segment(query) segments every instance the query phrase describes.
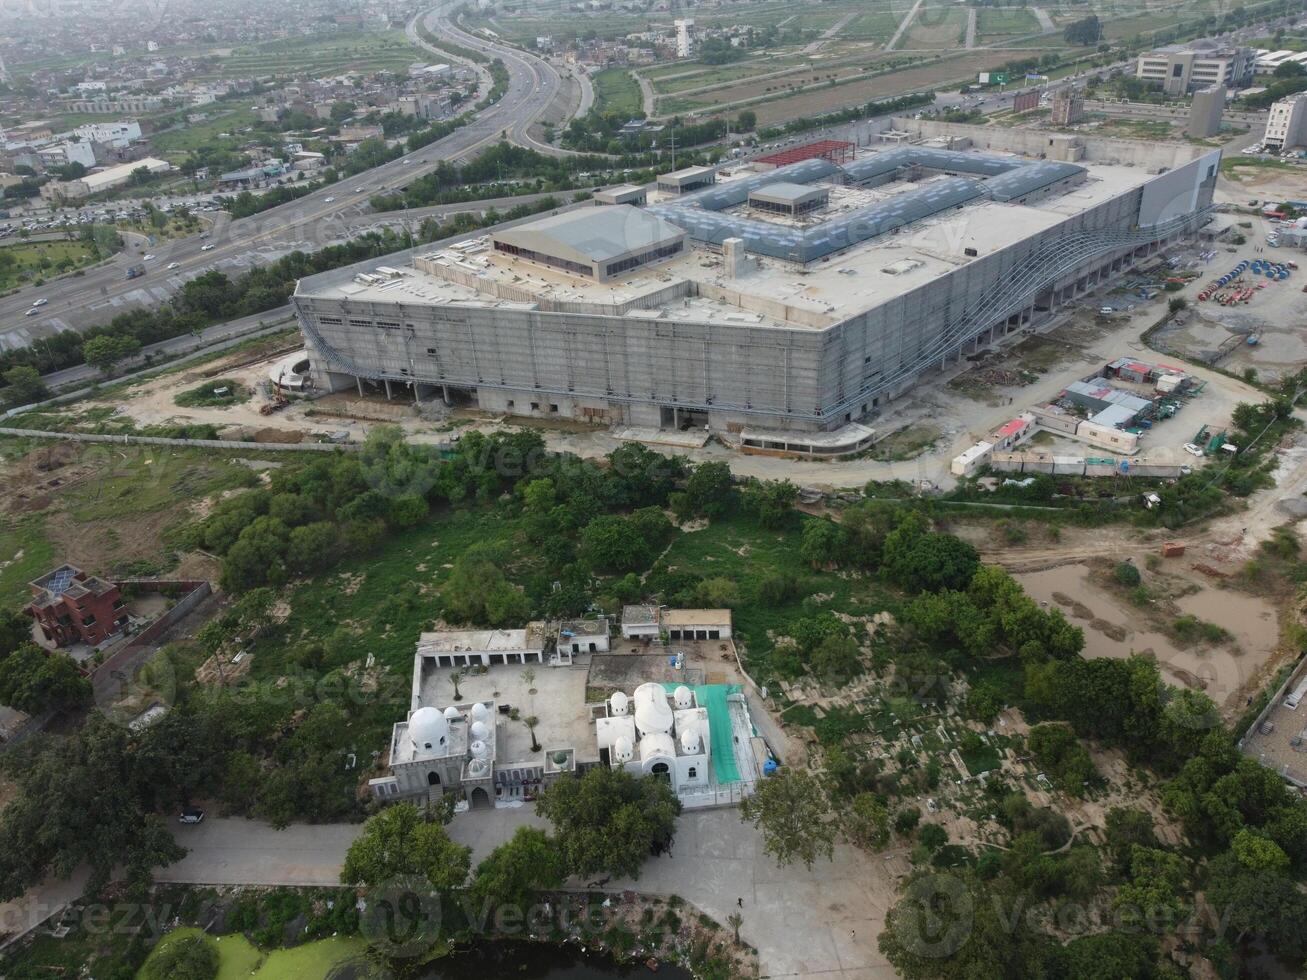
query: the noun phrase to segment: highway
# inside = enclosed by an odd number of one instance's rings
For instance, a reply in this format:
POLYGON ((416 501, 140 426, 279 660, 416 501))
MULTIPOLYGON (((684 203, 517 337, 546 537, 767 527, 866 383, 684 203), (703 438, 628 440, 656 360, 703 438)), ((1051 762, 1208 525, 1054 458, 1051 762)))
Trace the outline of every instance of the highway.
MULTIPOLYGON (((206 240, 197 236, 145 246, 131 245, 112 261, 40 286, 29 286, 0 299, 0 350, 26 346, 60 330, 83 328, 107 322, 122 311, 166 301, 185 281, 214 268, 233 275, 296 250, 310 251, 346 239, 369 211, 369 199, 377 193, 396 190, 444 161, 455 161, 469 156, 504 137, 543 151, 548 148, 535 142, 527 130, 559 96, 562 82, 557 72, 541 60, 510 48, 498 48, 457 28, 445 19, 453 4, 448 1, 423 15, 437 36, 447 36, 456 43, 501 58, 510 78, 501 101, 480 113, 475 120, 441 140, 384 165, 251 217, 220 223, 206 240), (128 281, 125 271, 149 253, 145 276, 128 281), (39 297, 48 301, 34 316, 25 315, 39 297)), ((453 210, 475 210, 466 204, 453 210)))

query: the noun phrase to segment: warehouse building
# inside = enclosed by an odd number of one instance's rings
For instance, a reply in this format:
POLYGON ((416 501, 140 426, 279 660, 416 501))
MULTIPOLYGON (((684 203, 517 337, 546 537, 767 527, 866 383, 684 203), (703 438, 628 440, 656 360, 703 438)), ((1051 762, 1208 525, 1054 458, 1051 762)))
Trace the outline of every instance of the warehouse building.
POLYGON ((832 457, 866 444, 870 430, 858 422, 919 383, 920 378, 1096 289, 1207 220, 1220 152, 1168 146, 1166 167, 1108 158, 1088 138, 1077 143, 1077 162, 1020 157, 1022 132, 987 134, 984 152, 903 145, 840 164, 819 157, 759 173, 739 171, 714 184, 647 207, 579 205, 558 215, 500 226, 482 237, 434 245, 302 279, 293 297, 319 393, 348 387, 520 416, 655 428, 709 430, 738 445, 746 431, 756 450, 786 452, 791 443, 832 457), (778 184, 810 188, 829 203, 800 222, 753 206, 778 184))

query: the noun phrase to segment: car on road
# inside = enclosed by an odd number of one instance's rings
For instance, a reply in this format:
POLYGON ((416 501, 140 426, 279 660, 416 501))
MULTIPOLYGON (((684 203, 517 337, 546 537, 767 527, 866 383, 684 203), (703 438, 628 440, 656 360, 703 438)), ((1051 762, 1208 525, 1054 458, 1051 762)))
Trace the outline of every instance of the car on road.
POLYGON ((354 188, 354 193, 362 193, 365 191, 365 187, 362 186, 354 188))
POLYGON ((150 253, 146 253, 143 257, 143 261, 149 261, 154 259, 156 256, 150 253))
POLYGON ((40 307, 45 305, 49 302, 47 298, 38 298, 31 303, 32 307, 40 307))
POLYGON ((336 200, 334 196, 329 196, 324 198, 324 203, 332 203, 336 200))
POLYGON ((178 823, 191 825, 201 823, 206 814, 203 809, 196 807, 183 807, 178 818, 178 823))
POLYGON ((207 251, 212 250, 215 246, 211 243, 201 246, 201 251, 207 251))
POLYGON ((181 267, 179 262, 174 261, 169 263, 166 267, 169 271, 181 267))
POLYGON ((23 316, 30 316, 38 314, 41 311, 36 307, 32 307, 25 312, 23 316))
POLYGON ((1204 452, 1202 448, 1193 443, 1187 443, 1182 446, 1184 451, 1196 457, 1200 457, 1204 456, 1204 452))

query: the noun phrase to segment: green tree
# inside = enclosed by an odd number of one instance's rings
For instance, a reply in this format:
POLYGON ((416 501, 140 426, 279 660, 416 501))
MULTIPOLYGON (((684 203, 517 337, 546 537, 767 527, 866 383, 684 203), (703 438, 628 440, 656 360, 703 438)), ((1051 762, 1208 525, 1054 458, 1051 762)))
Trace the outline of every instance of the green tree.
POLYGON ((5 402, 11 405, 26 405, 40 400, 49 394, 36 368, 24 365, 17 365, 4 372, 3 379, 6 385, 1 393, 5 402))
POLYGON ((627 518, 615 515, 602 515, 589 522, 581 533, 581 551, 594 567, 601 570, 620 573, 641 570, 646 567, 651 557, 651 544, 627 518))
POLYGON ((32 643, 25 643, 0 660, 0 702, 30 714, 37 714, 47 711, 63 711, 79 709, 91 703, 91 681, 82 675, 74 661, 66 653, 45 651, 32 643))
POLYGON ((818 518, 806 521, 803 526, 800 547, 800 553, 804 560, 817 569, 839 562, 843 549, 843 535, 840 528, 832 521, 818 518))
POLYGON ((82 346, 82 355, 86 363, 96 368, 103 374, 109 374, 115 365, 140 352, 140 343, 133 337, 115 334, 101 334, 87 339, 82 346))
POLYGON ((697 595, 700 602, 707 608, 732 608, 738 605, 740 601, 739 588, 733 580, 728 578, 719 576, 703 580, 697 587, 697 595))
POLYGON ((819 858, 832 858, 837 828, 832 818, 829 799, 820 783, 808 771, 785 768, 758 783, 755 792, 744 799, 741 808, 741 819, 756 826, 762 833, 764 849, 781 867, 800 860, 809 870, 819 858))
POLYGON ((862 792, 854 796, 849 805, 845 818, 845 832, 850 841, 857 846, 870 850, 879 850, 889 842, 889 817, 888 810, 878 797, 868 792, 862 792))
POLYGON ((1158 844, 1151 815, 1147 811, 1113 806, 1106 814, 1106 843, 1110 854, 1120 873, 1128 872, 1132 850, 1135 845, 1154 849, 1158 844))
POLYGON ((734 492, 731 473, 728 464, 719 462, 709 462, 696 465, 692 471, 686 483, 685 492, 690 506, 695 513, 700 513, 712 518, 718 517, 728 509, 732 501, 734 492))
POLYGON ((1258 832, 1245 828, 1237 833, 1231 843, 1231 852, 1240 863, 1250 871, 1266 874, 1286 874, 1290 866, 1289 856, 1272 840, 1258 832))
POLYGON ((543 830, 531 827, 519 827, 511 839, 495 848, 478 866, 471 887, 473 894, 482 901, 497 905, 527 906, 535 893, 559 888, 566 878, 567 870, 563 855, 543 830))
POLYGON ((1218 913, 1218 920, 1230 940, 1241 944, 1257 937, 1286 960, 1301 961, 1307 953, 1307 937, 1302 924, 1307 920, 1307 900, 1293 880, 1282 874, 1253 871, 1230 851, 1213 858, 1207 868, 1205 896, 1218 913))
POLYGON ((1177 855, 1158 849, 1134 845, 1131 849, 1129 877, 1119 889, 1113 903, 1115 908, 1150 920, 1155 917, 1169 918, 1173 921, 1180 919, 1185 907, 1182 898, 1187 871, 1184 859, 1177 855))
POLYGON ((590 875, 602 872, 636 879, 654 844, 665 845, 671 840, 681 807, 665 779, 637 778, 624 770, 596 766, 579 779, 562 779, 548 786, 537 800, 537 811, 553 824, 555 843, 570 875, 590 875))
POLYGON ((220 960, 216 945, 212 939, 205 934, 165 938, 146 961, 141 972, 142 980, 213 980, 218 975, 220 960))
POLYGON ((464 885, 470 866, 470 849, 454 843, 442 825, 428 818, 414 804, 398 803, 385 809, 368 819, 361 833, 350 846, 340 875, 343 885, 377 887, 419 877, 439 892, 449 892, 464 885))

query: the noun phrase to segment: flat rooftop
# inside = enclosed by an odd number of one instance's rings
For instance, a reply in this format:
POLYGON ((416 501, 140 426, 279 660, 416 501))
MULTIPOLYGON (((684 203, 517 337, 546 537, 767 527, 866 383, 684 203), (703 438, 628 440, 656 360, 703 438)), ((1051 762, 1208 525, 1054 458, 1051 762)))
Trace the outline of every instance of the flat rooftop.
MULTIPOLYGON (((693 243, 674 258, 601 282, 493 252, 487 235, 431 251, 415 250, 399 275, 359 281, 356 266, 301 282, 300 295, 362 302, 532 310, 595 304, 594 312, 663 321, 822 329, 930 283, 974 260, 968 248, 982 258, 1142 185, 1157 177, 1142 167, 1082 162, 1088 177, 1078 185, 1027 204, 980 199, 914 222, 897 234, 869 239, 804 266, 757 255, 757 267, 738 278, 728 278, 718 248, 693 243), (750 308, 749 298, 769 301, 764 312, 750 308), (707 287, 715 298, 700 294, 694 284, 707 287)), ((837 210, 852 209, 872 198, 895 195, 908 181, 871 188, 833 188, 832 200, 837 210)), ((1024 159, 987 150, 984 156, 1024 159)), ((376 265, 399 265, 394 256, 376 265)), ((741 172, 726 175, 727 184, 741 172)))
POLYGON ((454 702, 454 691, 446 670, 423 669, 419 697, 421 704, 443 709, 451 705, 463 706, 479 700, 494 700, 498 706, 518 710, 519 721, 497 711, 494 717, 497 767, 505 768, 516 762, 543 765, 546 751, 567 748, 575 749, 575 759, 586 761, 598 758, 594 730, 586 704, 587 671, 579 669, 537 667, 531 686, 533 694, 521 677, 521 665, 490 666, 485 673, 473 672, 459 681, 460 701, 454 702), (535 732, 541 748, 539 752, 531 752, 531 734, 522 720, 531 716, 539 719, 535 732))

